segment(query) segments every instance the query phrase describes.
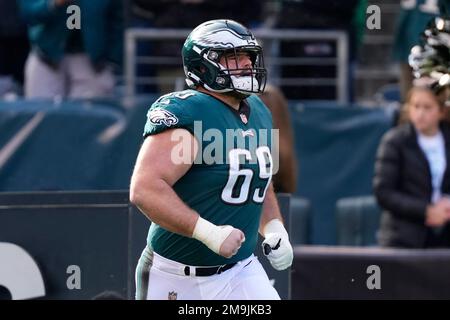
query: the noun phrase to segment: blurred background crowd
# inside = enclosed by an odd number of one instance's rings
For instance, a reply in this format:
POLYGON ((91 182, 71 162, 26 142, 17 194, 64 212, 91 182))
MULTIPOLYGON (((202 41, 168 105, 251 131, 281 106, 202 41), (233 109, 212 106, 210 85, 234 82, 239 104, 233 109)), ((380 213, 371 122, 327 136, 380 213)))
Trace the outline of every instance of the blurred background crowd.
MULTIPOLYGON (((403 101, 412 81, 412 73, 407 61, 410 49, 419 42, 421 34, 432 17, 446 13, 447 1, 397 0, 378 1, 358 0, 337 1, 333 0, 318 1, 308 0, 221 1, 201 0, 118 0, 102 1, 64 0, 1 0, 0 8, 0 98, 11 99, 15 96, 31 98, 41 96, 86 97, 122 94, 125 83, 124 66, 130 53, 124 50, 124 38, 126 31, 132 28, 189 30, 206 20, 226 17, 239 21, 253 30, 299 30, 342 31, 348 37, 343 58, 346 62, 345 79, 337 78, 338 60, 341 48, 335 38, 321 34, 304 38, 277 38, 276 44, 267 36, 266 56, 273 58, 270 65, 272 82, 281 86, 288 99, 311 100, 337 100, 336 82, 344 81, 347 101, 355 101, 369 105, 382 98, 403 101), (66 9, 72 5, 78 5, 80 9, 80 28, 64 28, 71 13, 66 9), (367 10, 373 5, 378 6, 379 11, 367 10), (376 18, 371 13, 379 14, 376 18)), ((137 89, 139 93, 165 92, 181 88, 183 75, 179 58, 183 35, 176 38, 154 39, 138 42, 137 54, 142 63, 137 70, 137 89)))

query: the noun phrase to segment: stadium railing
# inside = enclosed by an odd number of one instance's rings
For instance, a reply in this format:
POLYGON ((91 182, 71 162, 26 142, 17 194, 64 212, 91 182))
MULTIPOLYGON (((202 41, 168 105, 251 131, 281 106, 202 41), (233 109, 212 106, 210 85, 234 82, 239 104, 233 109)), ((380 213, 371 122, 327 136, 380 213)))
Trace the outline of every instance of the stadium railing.
MULTIPOLYGON (((271 75, 270 82, 276 85, 291 86, 327 86, 334 85, 336 89, 336 100, 340 103, 348 103, 348 84, 349 80, 348 59, 349 54, 348 45, 348 36, 344 31, 330 30, 308 30, 286 29, 281 30, 260 28, 254 30, 255 36, 262 41, 265 49, 265 61, 271 75), (336 40, 336 58, 315 57, 307 58, 279 56, 278 47, 281 41, 300 41, 304 40, 336 40), (277 72, 280 67, 287 65, 291 66, 310 65, 336 65, 336 77, 332 78, 307 77, 289 78, 281 78, 277 72)), ((137 76, 136 67, 139 64, 156 65, 161 64, 179 66, 181 71, 181 57, 165 56, 137 56, 138 41, 165 41, 184 40, 191 30, 181 29, 160 29, 138 28, 128 28, 125 34, 125 94, 132 97, 136 92, 136 84, 154 84, 162 82, 169 83, 175 83, 176 90, 181 90, 184 82, 182 78, 167 77, 163 80, 159 77, 147 77, 141 78, 137 76)))

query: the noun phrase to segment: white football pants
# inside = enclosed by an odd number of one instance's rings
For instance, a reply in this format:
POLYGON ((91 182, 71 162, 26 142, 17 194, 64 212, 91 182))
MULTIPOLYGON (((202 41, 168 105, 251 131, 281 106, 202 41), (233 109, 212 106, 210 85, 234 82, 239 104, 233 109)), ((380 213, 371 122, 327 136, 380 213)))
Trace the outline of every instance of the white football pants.
POLYGON ((257 257, 253 255, 239 262, 230 269, 218 274, 210 276, 185 276, 184 271, 185 265, 163 257, 153 252, 147 246, 142 254, 136 269, 136 300, 166 300, 170 299, 185 300, 279 300, 280 298, 277 292, 271 284, 267 275, 257 257))

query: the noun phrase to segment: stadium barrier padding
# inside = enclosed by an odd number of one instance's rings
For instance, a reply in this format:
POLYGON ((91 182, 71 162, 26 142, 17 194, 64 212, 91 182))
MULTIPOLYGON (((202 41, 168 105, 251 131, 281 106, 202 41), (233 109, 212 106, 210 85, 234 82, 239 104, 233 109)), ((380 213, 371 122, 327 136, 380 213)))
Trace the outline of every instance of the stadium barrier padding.
POLYGON ((339 245, 352 246, 373 246, 377 244, 377 234, 379 227, 381 215, 381 211, 374 196, 362 196, 360 197, 351 197, 338 200, 336 204, 336 214, 337 234, 338 238, 337 243, 339 245))
POLYGON ((293 246, 294 245, 308 244, 310 236, 311 211, 311 207, 308 200, 297 196, 292 196, 290 201, 291 219, 291 225, 290 240, 293 246))
POLYGON ((317 246, 296 246, 294 250, 294 260, 292 276, 292 299, 296 300, 303 299, 446 299, 450 299, 450 249, 394 249, 367 247, 317 246))

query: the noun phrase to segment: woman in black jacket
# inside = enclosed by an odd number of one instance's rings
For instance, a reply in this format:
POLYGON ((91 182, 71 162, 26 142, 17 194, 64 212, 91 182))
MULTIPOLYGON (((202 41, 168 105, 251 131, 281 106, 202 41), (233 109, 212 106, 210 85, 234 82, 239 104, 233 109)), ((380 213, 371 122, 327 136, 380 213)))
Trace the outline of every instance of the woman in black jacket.
POLYGON ((428 88, 414 87, 409 94, 405 106, 406 122, 386 133, 382 140, 377 153, 374 182, 374 191, 380 206, 384 209, 381 220, 378 241, 381 246, 411 248, 450 247, 450 181, 450 165, 446 165, 450 159, 450 126, 443 121, 445 104, 445 97, 439 96, 428 88))

